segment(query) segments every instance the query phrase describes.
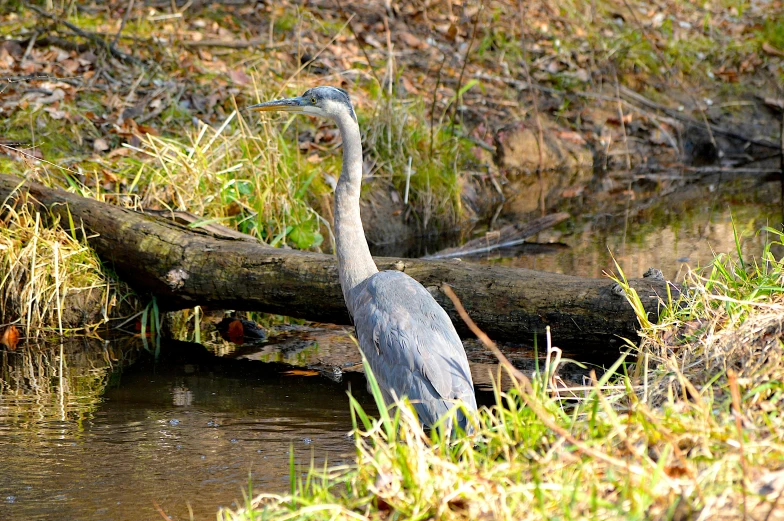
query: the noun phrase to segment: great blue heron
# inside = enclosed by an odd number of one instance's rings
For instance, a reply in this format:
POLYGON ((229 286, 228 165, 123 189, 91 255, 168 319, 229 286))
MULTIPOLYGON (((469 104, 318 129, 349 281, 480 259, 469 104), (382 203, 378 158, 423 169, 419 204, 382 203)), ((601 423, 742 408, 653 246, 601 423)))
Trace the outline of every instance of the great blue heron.
MULTIPOLYGON (((476 400, 466 355, 460 339, 448 315, 425 288, 410 276, 398 271, 379 272, 371 256, 360 217, 360 192, 363 158, 359 125, 348 94, 345 90, 333 87, 317 87, 308 90, 300 97, 271 101, 251 106, 251 110, 293 112, 329 118, 337 124, 343 140, 343 162, 341 175, 335 190, 334 227, 340 284, 348 310, 353 319, 360 348, 377 379, 386 403, 392 405, 396 398, 408 397, 415 409, 422 424, 430 427, 458 401, 462 401, 469 412, 476 410, 476 400)), ((469 425, 466 415, 459 410, 456 421, 464 430, 469 425)))

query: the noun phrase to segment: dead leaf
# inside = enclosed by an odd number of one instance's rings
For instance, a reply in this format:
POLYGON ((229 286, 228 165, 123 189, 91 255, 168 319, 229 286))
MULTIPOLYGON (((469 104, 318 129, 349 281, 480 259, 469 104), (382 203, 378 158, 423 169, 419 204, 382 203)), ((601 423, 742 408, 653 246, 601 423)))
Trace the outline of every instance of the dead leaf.
POLYGON ((51 107, 47 107, 43 110, 48 113, 52 119, 56 120, 60 120, 66 118, 68 114, 64 111, 51 107))
POLYGON ((93 148, 96 153, 106 152, 110 147, 106 140, 102 138, 96 138, 93 144, 93 148))
POLYGON ((124 157, 130 154, 131 149, 126 147, 119 147, 106 154, 106 158, 110 159, 117 157, 124 157))
POLYGON ((564 190, 561 195, 565 198, 571 198, 579 196, 584 192, 584 186, 580 185, 576 186, 572 186, 565 189, 564 190))
MULTIPOLYGON (((574 131, 566 130, 561 131, 556 131, 555 135, 562 140, 581 145, 586 144, 584 137, 580 134, 574 131)), ((629 122, 632 120, 630 118, 629 122)), ((624 120, 626 119, 624 116, 624 120)))
POLYGON ((578 69, 575 74, 575 75, 579 81, 586 83, 590 81, 591 76, 589 71, 583 68, 578 68, 578 69))
POLYGON ((82 66, 86 66, 94 64, 97 62, 97 56, 91 51, 87 51, 80 54, 77 59, 82 66))
MULTIPOLYGON (((610 117, 607 119, 607 123, 617 126, 620 126, 622 120, 617 117, 610 117)), ((630 113, 623 116, 622 122, 626 125, 630 124, 633 119, 633 115, 630 113)))
POLYGON ((58 62, 62 62, 66 60, 70 57, 70 53, 58 47, 52 47, 50 48, 55 54, 54 61, 58 62))
POLYGON ((557 60, 553 60, 548 64, 547 65, 544 70, 551 74, 556 74, 562 70, 562 66, 561 65, 557 60))
POLYGON ((59 101, 63 100, 65 97, 65 92, 60 88, 56 88, 52 91, 52 95, 41 97, 36 100, 38 103, 45 104, 50 104, 59 101))
POLYGON ((136 128, 140 134, 149 134, 155 136, 156 136, 160 135, 158 131, 153 127, 146 125, 142 124, 137 126, 136 128))
POLYGON ((428 46, 420 39, 413 34, 404 30, 403 32, 398 33, 398 37, 405 45, 414 49, 422 49, 428 46))
POLYGON ((671 478, 677 479, 678 478, 689 475, 689 469, 683 466, 679 465, 669 465, 664 467, 665 473, 671 478))
POLYGON ((229 77, 234 84, 242 85, 246 85, 252 82, 251 78, 243 71, 238 69, 233 69, 228 72, 229 77))
POLYGON ((291 370, 283 372, 282 374, 288 376, 317 376, 320 374, 319 371, 313 370, 308 370, 294 369, 296 370, 291 370))
POLYGON ((12 351, 16 350, 20 335, 18 329, 13 325, 9 325, 4 331, 0 340, 0 344, 4 344, 8 349, 12 351))
POLYGON ((227 336, 230 341, 236 344, 240 345, 244 343, 244 327, 241 321, 236 319, 229 323, 227 331, 227 336))
POLYGON ((784 51, 781 50, 773 46, 767 42, 763 42, 762 46, 762 50, 768 54, 780 57, 784 57, 784 51))
POLYGON ((80 66, 80 62, 74 59, 66 59, 60 64, 63 69, 67 71, 71 74, 73 74, 77 72, 80 66))
POLYGON ((407 93, 414 95, 418 95, 419 91, 410 80, 405 76, 401 76, 401 80, 405 89, 407 93))

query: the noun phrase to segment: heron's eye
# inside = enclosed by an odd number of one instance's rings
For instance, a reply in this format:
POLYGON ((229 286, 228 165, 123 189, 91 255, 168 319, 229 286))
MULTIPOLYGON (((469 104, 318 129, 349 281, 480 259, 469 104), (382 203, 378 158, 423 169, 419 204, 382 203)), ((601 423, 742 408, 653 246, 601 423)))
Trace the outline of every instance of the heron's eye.
POLYGON ((315 97, 311 97, 310 100, 312 104, 316 104, 317 101, 315 97))

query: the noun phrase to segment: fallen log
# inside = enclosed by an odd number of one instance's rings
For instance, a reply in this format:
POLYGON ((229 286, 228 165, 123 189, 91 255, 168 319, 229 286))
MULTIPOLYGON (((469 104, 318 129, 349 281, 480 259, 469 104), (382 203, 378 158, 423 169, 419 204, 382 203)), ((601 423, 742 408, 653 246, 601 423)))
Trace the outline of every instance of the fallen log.
MULTIPOLYGON (((38 184, 0 173, 0 200, 26 200, 40 212, 59 216, 64 223, 72 222, 85 230, 89 243, 106 264, 139 293, 155 295, 160 308, 173 310, 202 305, 220 309, 255 310, 318 321, 345 324, 350 323, 339 286, 335 256, 275 248, 260 243, 215 236, 203 231, 38 184)), ((412 259, 375 258, 379 269, 404 271, 421 282, 447 311, 461 334, 470 335, 457 315, 451 302, 440 289, 445 282, 451 286, 477 324, 494 339, 529 344, 538 333, 541 346, 546 325, 551 327, 555 344, 572 346, 617 344, 617 336, 632 338, 636 336, 637 320, 631 307, 610 279, 591 279, 523 269, 471 264, 458 261, 428 261, 412 259)), ((666 282, 655 277, 631 280, 652 320, 657 319, 659 296, 666 296, 666 282)))

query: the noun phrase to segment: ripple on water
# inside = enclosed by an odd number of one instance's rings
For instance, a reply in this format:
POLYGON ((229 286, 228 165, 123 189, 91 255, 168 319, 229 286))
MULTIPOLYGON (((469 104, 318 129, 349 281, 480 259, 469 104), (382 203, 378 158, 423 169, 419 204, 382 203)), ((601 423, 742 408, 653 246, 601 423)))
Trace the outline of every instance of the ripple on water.
POLYGON ((353 441, 345 436, 351 427, 345 388, 319 378, 290 378, 283 380, 277 375, 248 374, 246 362, 235 373, 233 364, 208 377, 182 373, 182 364, 169 364, 164 359, 153 365, 138 364, 124 371, 118 385, 108 387, 88 407, 66 403, 61 408, 55 395, 42 397, 0 395, 0 520, 9 521, 36 519, 127 520, 159 518, 154 502, 173 518, 190 518, 188 503, 196 518, 213 518, 219 504, 228 506, 240 499, 250 476, 255 487, 269 491, 285 491, 288 487, 290 449, 294 447, 295 460, 305 469, 313 457, 318 465, 326 459, 332 464, 347 463, 354 455, 353 441))

